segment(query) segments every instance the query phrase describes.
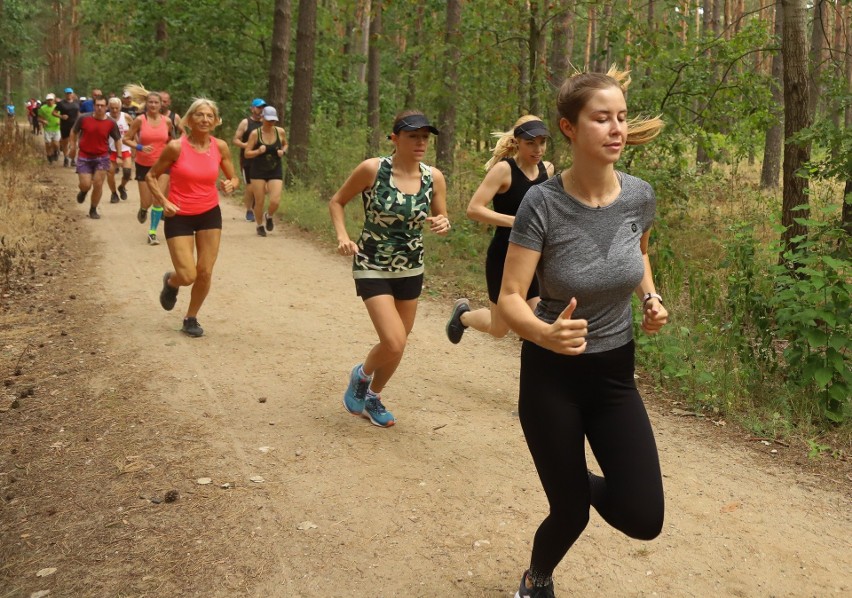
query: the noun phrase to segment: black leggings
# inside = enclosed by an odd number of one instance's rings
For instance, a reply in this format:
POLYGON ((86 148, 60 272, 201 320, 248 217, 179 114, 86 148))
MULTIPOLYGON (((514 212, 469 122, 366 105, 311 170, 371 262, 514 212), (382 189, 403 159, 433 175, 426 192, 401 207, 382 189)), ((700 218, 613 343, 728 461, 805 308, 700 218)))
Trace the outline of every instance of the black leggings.
POLYGON ((651 540, 661 532, 664 514, 664 499, 658 455, 650 422, 634 382, 634 342, 606 352, 569 356, 559 355, 524 340, 521 356, 519 415, 526 440, 549 503, 550 513, 535 533, 530 568, 539 575, 550 575, 588 524, 590 504, 612 526, 633 538, 651 540), (586 437, 605 477, 588 476, 585 454, 586 437))

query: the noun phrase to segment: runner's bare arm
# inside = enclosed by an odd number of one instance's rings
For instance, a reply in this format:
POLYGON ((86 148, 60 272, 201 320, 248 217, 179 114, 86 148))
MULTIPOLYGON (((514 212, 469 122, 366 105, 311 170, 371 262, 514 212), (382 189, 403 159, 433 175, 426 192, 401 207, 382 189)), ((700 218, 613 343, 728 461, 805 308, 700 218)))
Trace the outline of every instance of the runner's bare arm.
POLYGON ((430 231, 436 234, 445 235, 449 232, 451 225, 447 215, 446 190, 446 181, 441 171, 433 167, 432 170, 432 177, 433 193, 430 208, 431 216, 427 217, 430 227, 430 231))
POLYGON ((147 174, 145 180, 154 198, 154 204, 164 208, 164 216, 168 217, 173 216, 178 212, 179 208, 167 199, 159 185, 158 180, 159 176, 169 169, 179 157, 181 149, 181 144, 180 140, 173 140, 168 143, 157 161, 151 168, 147 174))
POLYGON ((351 240, 345 227, 344 209, 346 204, 360 193, 372 187, 376 179, 380 162, 379 158, 371 158, 364 161, 357 166, 337 192, 333 196, 329 203, 329 210, 333 226, 335 230, 338 242, 338 252, 344 255, 351 255, 359 250, 358 245, 351 240))
POLYGON ((239 187, 240 181, 236 175, 228 143, 221 139, 216 139, 221 157, 220 167, 226 178, 222 183, 222 188, 224 192, 230 194, 239 187))

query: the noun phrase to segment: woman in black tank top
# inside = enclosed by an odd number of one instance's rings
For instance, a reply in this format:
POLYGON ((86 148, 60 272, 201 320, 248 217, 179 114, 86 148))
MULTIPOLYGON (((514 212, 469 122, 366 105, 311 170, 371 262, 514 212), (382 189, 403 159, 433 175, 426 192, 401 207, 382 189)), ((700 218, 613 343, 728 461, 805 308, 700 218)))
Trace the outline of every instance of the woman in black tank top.
MULTIPOLYGON (((471 327, 501 339, 508 331, 508 327, 496 309, 508 245, 509 234, 516 214, 523 198, 529 188, 544 181, 553 174, 553 165, 542 160, 550 134, 542 121, 537 116, 527 115, 520 118, 513 129, 504 133, 494 133, 499 139, 493 151, 493 156, 486 165, 487 175, 470 200, 467 210, 468 217, 482 223, 495 226, 494 236, 488 250, 486 260, 486 279, 491 306, 471 311, 467 298, 457 299, 446 327, 447 338, 454 344, 459 342, 466 328, 471 327), (493 203, 493 209, 488 208, 489 203, 493 203)), ((527 295, 528 302, 533 309, 539 300, 538 285, 534 279, 527 295)))
POLYGON ((265 237, 267 232, 274 229, 274 214, 278 209, 283 189, 283 177, 282 158, 288 146, 284 129, 278 126, 278 117, 276 109, 271 106, 265 106, 262 112, 262 126, 253 130, 250 134, 246 143, 245 156, 249 161, 250 184, 254 197, 254 214, 258 235, 265 237), (267 192, 269 196, 268 210, 263 211, 267 192))

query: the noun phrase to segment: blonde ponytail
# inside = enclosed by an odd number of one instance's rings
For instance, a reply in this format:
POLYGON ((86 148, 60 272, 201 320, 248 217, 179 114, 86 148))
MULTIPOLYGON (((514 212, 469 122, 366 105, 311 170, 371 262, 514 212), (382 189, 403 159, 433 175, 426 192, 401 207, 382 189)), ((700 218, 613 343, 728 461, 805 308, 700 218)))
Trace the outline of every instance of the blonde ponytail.
POLYGON ((503 132, 497 131, 491 133, 491 135, 498 139, 492 151, 492 157, 485 165, 485 170, 488 171, 497 163, 506 158, 515 156, 518 151, 518 143, 514 133, 515 128, 527 122, 541 119, 534 115, 524 115, 517 120, 512 129, 503 132))

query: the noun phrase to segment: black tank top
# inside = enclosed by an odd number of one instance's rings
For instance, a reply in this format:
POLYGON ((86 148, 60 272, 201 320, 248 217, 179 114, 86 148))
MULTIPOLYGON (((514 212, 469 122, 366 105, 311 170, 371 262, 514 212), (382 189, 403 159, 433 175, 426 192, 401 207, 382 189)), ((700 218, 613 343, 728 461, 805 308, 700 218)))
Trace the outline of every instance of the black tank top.
POLYGON ((251 159, 250 174, 252 178, 262 178, 272 175, 276 175, 275 178, 280 178, 281 167, 281 157, 277 155, 278 150, 282 148, 281 140, 278 132, 278 128, 274 127, 275 138, 273 142, 269 143, 262 140, 262 129, 258 129, 256 145, 251 150, 256 150, 262 146, 266 146, 266 152, 251 159))
MULTIPOLYGON (((260 120, 255 120, 251 118, 247 118, 247 125, 246 129, 241 137, 241 142, 246 143, 252 131, 261 127, 264 121, 260 120)), ((245 149, 241 147, 240 152, 240 160, 242 164, 246 162, 252 160, 245 158, 245 149)))
MULTIPOLYGON (((492 200, 494 212, 515 216, 525 193, 533 186, 543 182, 548 179, 547 170, 542 160, 538 164, 538 176, 533 180, 529 179, 518 166, 513 158, 503 159, 509 164, 511 172, 511 185, 504 193, 497 193, 492 200)), ((512 227, 502 227, 498 226, 495 230, 495 236, 505 237, 507 241, 512 227)))

